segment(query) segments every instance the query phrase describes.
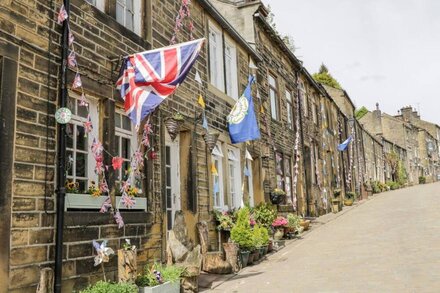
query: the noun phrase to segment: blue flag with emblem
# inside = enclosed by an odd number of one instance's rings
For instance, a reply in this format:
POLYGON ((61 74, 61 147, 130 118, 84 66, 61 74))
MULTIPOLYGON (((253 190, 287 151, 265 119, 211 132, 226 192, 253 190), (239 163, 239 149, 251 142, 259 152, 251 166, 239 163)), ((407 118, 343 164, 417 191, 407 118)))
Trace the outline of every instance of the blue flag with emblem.
POLYGON ((350 143, 352 139, 352 136, 349 136, 344 142, 338 145, 338 150, 341 151, 345 151, 350 143))
POLYGON ((228 117, 228 121, 229 133, 231 141, 234 144, 254 140, 260 138, 260 132, 255 113, 254 109, 253 100, 251 94, 251 86, 254 81, 254 76, 249 76, 248 84, 242 95, 234 106, 228 117))

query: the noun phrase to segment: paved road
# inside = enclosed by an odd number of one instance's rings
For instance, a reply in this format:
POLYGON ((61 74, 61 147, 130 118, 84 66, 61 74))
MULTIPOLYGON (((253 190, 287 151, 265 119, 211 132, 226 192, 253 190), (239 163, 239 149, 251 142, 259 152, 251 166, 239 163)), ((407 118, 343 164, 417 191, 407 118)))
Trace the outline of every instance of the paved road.
POLYGON ((436 183, 379 194, 326 224, 316 227, 301 240, 296 241, 258 265, 247 268, 241 273, 213 290, 216 292, 364 292, 440 292, 440 183, 436 183))

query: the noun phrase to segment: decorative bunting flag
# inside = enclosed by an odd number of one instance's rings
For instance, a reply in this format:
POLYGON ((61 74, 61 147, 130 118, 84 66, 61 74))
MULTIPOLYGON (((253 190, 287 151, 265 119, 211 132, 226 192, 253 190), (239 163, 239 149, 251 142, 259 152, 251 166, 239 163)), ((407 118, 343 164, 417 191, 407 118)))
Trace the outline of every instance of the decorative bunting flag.
POLYGON ((112 166, 114 170, 118 170, 122 168, 123 158, 119 157, 113 157, 112 160, 112 166))
POLYGON ((202 80, 198 71, 197 69, 195 76, 195 81, 202 85, 202 80))
POLYGON ((94 259, 94 266, 96 266, 102 263, 109 262, 109 256, 113 254, 114 254, 114 252, 112 248, 107 247, 107 240, 105 240, 100 244, 94 240, 93 241, 93 246, 95 249, 97 254, 94 259))
POLYGON ((251 86, 254 81, 254 76, 249 76, 248 84, 242 96, 237 101, 228 117, 228 123, 229 133, 231 140, 232 144, 258 139, 260 138, 260 132, 255 113, 253 104, 253 100, 251 94, 251 86))
POLYGON ((220 191, 219 188, 219 183, 217 182, 214 183, 214 188, 213 189, 214 193, 218 193, 220 191))
POLYGON ((70 30, 69 28, 68 41, 68 45, 71 46, 72 46, 72 43, 73 45, 75 39, 73 34, 70 30))
POLYGON ((76 68, 77 66, 76 55, 74 51, 71 51, 68 56, 67 60, 68 66, 72 68, 76 68))
POLYGON ((127 195, 128 194, 123 194, 121 198, 121 203, 127 208, 133 208, 135 206, 136 202, 134 198, 127 195))
POLYGON ((87 119, 83 124, 85 131, 86 134, 90 133, 93 129, 93 127, 90 115, 89 116, 88 114, 87 119))
POLYGON ((100 213, 105 213, 109 211, 112 207, 111 199, 109 195, 103 203, 100 209, 100 213))
POLYGON ((57 23, 60 24, 61 24, 68 18, 68 14, 65 8, 64 4, 62 4, 59 11, 57 19, 57 23))
POLYGON ((251 161, 253 161, 253 159, 247 148, 246 147, 245 158, 251 161))
POLYGON ((72 89, 76 89, 82 87, 82 83, 80 74, 78 73, 76 73, 72 86, 72 89))
POLYGON ((344 142, 339 145, 338 146, 338 150, 341 151, 345 151, 350 143, 352 139, 352 136, 349 136, 344 142))
POLYGON ((265 114, 264 108, 262 104, 260 107, 260 112, 261 114, 265 114))
POLYGON ((211 174, 215 176, 218 176, 218 172, 214 163, 212 163, 211 166, 211 174))
POLYGON ((206 105, 202 96, 203 95, 199 95, 198 99, 198 103, 201 107, 205 109, 206 105))
POLYGON ((249 63, 249 68, 253 70, 257 70, 258 68, 251 59, 249 63))
POLYGON ((87 102, 86 98, 84 93, 82 93, 80 99, 79 107, 80 106, 87 107, 90 105, 87 102))
POLYGON ((244 168, 244 175, 248 177, 250 177, 250 172, 248 168, 247 167, 246 165, 244 168))
POLYGON ((202 127, 208 131, 209 130, 208 123, 205 112, 203 112, 203 118, 202 127))
POLYGON ((125 225, 122 217, 119 211, 117 211, 114 216, 116 223, 118 224, 118 228, 121 229, 125 225))

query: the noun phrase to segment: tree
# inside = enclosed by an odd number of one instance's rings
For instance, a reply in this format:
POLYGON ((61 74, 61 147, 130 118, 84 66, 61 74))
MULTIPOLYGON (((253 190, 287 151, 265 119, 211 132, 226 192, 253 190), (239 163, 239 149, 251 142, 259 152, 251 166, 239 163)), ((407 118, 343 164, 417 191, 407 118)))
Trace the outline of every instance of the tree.
POLYGON ((397 182, 397 174, 399 166, 399 159, 397 154, 394 150, 392 151, 384 154, 386 165, 387 163, 391 170, 391 173, 392 181, 397 182))
POLYGON ((325 85, 338 89, 342 89, 341 85, 339 83, 329 72, 327 67, 323 64, 322 64, 320 68, 318 73, 313 74, 313 78, 318 82, 325 85))
POLYGON ((277 29, 275 20, 275 16, 273 12, 271 10, 271 6, 269 5, 267 6, 268 14, 266 20, 268 23, 272 28, 276 34, 276 35, 280 37, 284 43, 292 53, 294 53, 296 49, 296 46, 294 45, 294 41, 292 36, 287 34, 285 35, 280 34, 277 29))
POLYGON ((362 107, 356 110, 355 115, 356 119, 358 120, 360 119, 368 113, 368 109, 364 106, 362 106, 362 107))

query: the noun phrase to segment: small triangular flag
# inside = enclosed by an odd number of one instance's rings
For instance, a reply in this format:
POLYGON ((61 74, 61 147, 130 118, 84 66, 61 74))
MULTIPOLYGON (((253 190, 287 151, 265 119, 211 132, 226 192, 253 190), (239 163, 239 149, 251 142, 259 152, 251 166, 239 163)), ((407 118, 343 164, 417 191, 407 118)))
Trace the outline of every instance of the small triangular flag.
POLYGON ((212 163, 211 167, 211 171, 212 175, 218 176, 218 172, 216 168, 214 163, 212 163))
POLYGON ((251 69, 255 69, 255 70, 259 68, 254 64, 254 63, 251 59, 249 63, 249 68, 251 69))
POLYGON ((215 182, 214 185, 214 191, 213 189, 214 193, 218 193, 219 191, 219 186, 218 182, 215 182))
POLYGON ((264 114, 265 113, 264 108, 261 104, 260 109, 260 113, 264 114))
POLYGON ((244 175, 248 177, 250 176, 250 174, 249 170, 245 165, 244 170, 244 175))
POLYGON ((246 148, 245 157, 245 158, 251 161, 253 161, 253 159, 251 155, 247 149, 246 148))
POLYGON ((261 100, 261 97, 260 92, 257 87, 257 94, 256 95, 259 100, 261 100))
POLYGON ((201 107, 205 109, 206 105, 204 100, 202 96, 203 95, 199 95, 198 99, 198 103, 201 107))
POLYGON ((196 71, 195 77, 195 81, 199 83, 200 84, 202 84, 202 81, 200 75, 198 71, 196 71))
POLYGON ((203 114, 203 119, 202 126, 204 129, 209 130, 208 126, 208 122, 204 111, 203 114))

